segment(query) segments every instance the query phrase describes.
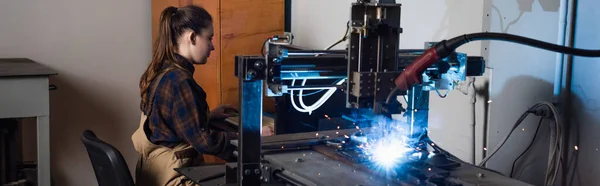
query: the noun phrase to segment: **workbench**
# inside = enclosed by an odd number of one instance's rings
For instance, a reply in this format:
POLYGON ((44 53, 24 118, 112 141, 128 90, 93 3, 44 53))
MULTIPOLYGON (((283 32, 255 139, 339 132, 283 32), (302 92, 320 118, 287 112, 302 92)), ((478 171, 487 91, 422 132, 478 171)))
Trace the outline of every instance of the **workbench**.
POLYGON ((50 162, 50 131, 49 120, 50 108, 49 91, 51 87, 49 83, 49 76, 58 74, 55 71, 43 65, 26 58, 0 58, 0 118, 36 118, 37 128, 37 180, 39 186, 50 186, 51 181, 50 162))
MULTIPOLYGON (((436 182, 435 177, 442 175, 443 179, 437 181, 457 183, 463 186, 485 185, 502 186, 506 185, 517 186, 531 186, 531 184, 507 177, 496 171, 466 163, 453 157, 446 158, 442 161, 434 156, 428 157, 426 161, 418 161, 402 164, 402 176, 394 176, 399 179, 384 178, 381 174, 383 170, 368 164, 359 163, 339 154, 336 149, 329 146, 327 142, 333 139, 339 139, 356 132, 356 129, 343 129, 341 130, 319 131, 319 136, 331 136, 326 138, 316 138, 314 132, 267 136, 262 138, 262 149, 261 164, 259 172, 264 185, 285 185, 276 182, 282 181, 290 185, 394 185, 402 186, 417 185, 449 185, 436 182)), ((237 163, 233 162, 214 166, 210 164, 190 167, 174 169, 195 183, 201 185, 236 185, 237 163)), ((238 141, 234 140, 232 144, 239 146, 238 141)), ((361 129, 368 133, 370 128, 361 129)), ((449 153, 445 152, 437 155, 449 153)))

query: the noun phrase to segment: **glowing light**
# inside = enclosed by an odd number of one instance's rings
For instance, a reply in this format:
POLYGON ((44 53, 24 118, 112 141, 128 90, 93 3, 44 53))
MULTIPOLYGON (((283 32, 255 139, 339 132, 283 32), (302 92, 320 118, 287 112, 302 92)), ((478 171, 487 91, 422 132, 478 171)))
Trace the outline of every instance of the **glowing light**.
POLYGON ((432 171, 432 169, 430 168, 428 168, 428 171, 432 171))
POLYGON ((317 136, 319 136, 319 133, 314 134, 317 136))
POLYGON ((482 149, 485 151, 487 151, 487 148, 485 147, 482 149))
POLYGON ((337 126, 337 129, 340 129, 340 126, 337 126))
POLYGON ((487 103, 492 103, 492 100, 488 100, 487 103))
MULTIPOLYGON (((423 154, 419 152, 415 152, 415 147, 410 145, 415 143, 417 141, 411 141, 409 131, 405 129, 410 126, 405 121, 395 120, 382 116, 376 116, 371 118, 371 124, 370 131, 368 134, 357 136, 352 134, 351 138, 354 141, 359 142, 358 146, 365 154, 373 167, 375 171, 382 171, 392 173, 396 171, 395 167, 411 159, 420 158, 423 154)), ((360 131, 360 126, 355 127, 360 131)))
POLYGON ((340 133, 336 131, 336 135, 340 133))
POLYGON ((347 135, 344 135, 345 138, 351 138, 347 135))
POLYGON ((373 145, 372 153, 374 162, 379 166, 384 168, 389 169, 393 167, 399 163, 407 152, 414 150, 406 146, 406 143, 400 140, 391 138, 392 139, 384 139, 377 141, 377 143, 373 145))
POLYGON ((522 128, 523 133, 525 130, 525 128, 522 128))
POLYGON ((574 146, 574 148, 577 152, 578 149, 578 146, 574 146))

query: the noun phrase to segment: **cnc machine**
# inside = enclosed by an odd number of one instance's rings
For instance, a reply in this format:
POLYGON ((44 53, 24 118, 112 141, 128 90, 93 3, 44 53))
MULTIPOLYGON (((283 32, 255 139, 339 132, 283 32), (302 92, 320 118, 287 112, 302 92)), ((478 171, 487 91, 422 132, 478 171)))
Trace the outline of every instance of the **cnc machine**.
POLYGON ((484 73, 485 62, 483 58, 447 50, 453 40, 441 43, 426 43, 422 49, 398 49, 402 31, 400 25, 401 5, 392 0, 367 1, 360 0, 352 4, 347 34, 341 39, 349 41, 345 50, 309 49, 293 44, 293 33, 270 37, 264 43, 262 55, 236 57, 236 76, 239 80, 240 111, 239 124, 240 139, 231 143, 238 145, 237 163, 186 168, 178 170, 192 180, 202 185, 417 185, 529 185, 505 176, 500 173, 461 161, 430 140, 427 135, 427 125, 429 93, 433 91, 443 97, 442 90, 452 90, 469 76, 480 76, 484 73), (263 120, 263 95, 287 100, 285 106, 277 106, 281 113, 305 113, 308 118, 323 108, 336 109, 336 117, 324 116, 324 121, 313 130, 301 131, 283 130, 293 119, 275 116, 275 136, 261 137, 261 124, 263 120), (318 97, 307 105, 302 98, 308 94, 318 97), (332 97, 337 97, 337 101, 327 101, 332 97))

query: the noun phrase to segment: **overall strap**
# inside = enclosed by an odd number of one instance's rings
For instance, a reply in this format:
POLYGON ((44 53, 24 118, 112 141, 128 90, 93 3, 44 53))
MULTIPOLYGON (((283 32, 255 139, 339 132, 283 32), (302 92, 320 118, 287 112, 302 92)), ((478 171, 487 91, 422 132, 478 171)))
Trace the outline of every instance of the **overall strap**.
POLYGON ((160 72, 152 83, 151 88, 150 88, 148 93, 149 99, 147 103, 147 106, 145 110, 145 115, 149 115, 151 113, 155 96, 156 91, 158 88, 158 86, 164 75, 168 72, 177 68, 179 67, 168 67, 168 68, 160 72))

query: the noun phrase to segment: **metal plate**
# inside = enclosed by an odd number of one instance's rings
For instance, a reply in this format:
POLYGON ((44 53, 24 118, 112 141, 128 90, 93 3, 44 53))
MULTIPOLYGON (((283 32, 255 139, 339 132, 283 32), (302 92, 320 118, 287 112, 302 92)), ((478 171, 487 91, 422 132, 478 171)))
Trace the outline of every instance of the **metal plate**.
POLYGON ((292 175, 304 178, 305 185, 389 185, 384 180, 378 179, 363 171, 354 168, 341 162, 332 160, 322 154, 312 150, 304 150, 300 151, 266 155, 265 158, 269 163, 278 165, 284 167, 285 170, 290 172, 292 175))
POLYGON ((195 183, 201 186, 219 186, 225 184, 225 165, 208 165, 206 166, 202 166, 182 168, 174 169, 178 172, 195 183), (212 177, 215 179, 210 179, 212 177))

